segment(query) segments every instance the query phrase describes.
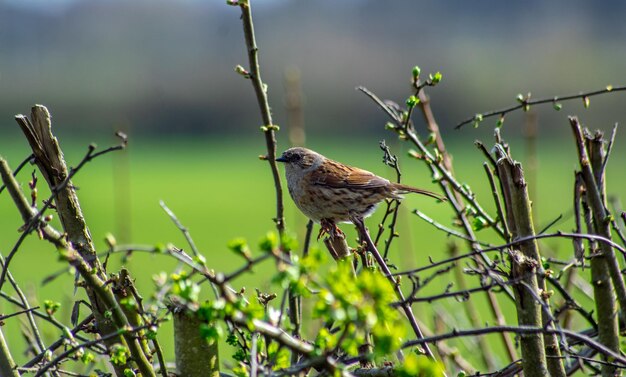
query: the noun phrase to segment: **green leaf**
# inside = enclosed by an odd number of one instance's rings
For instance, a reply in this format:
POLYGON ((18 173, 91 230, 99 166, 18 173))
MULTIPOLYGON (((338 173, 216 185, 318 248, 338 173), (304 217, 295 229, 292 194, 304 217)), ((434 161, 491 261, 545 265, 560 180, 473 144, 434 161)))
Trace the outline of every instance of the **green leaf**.
POLYGON ((396 376, 401 377, 410 377, 414 376, 427 377, 437 377, 444 376, 443 367, 436 362, 423 355, 417 355, 413 353, 409 353, 405 358, 404 362, 396 370, 396 376))
POLYGON ((90 352, 84 352, 81 356, 80 358, 82 363, 86 364, 94 362, 96 358, 94 354, 90 352))
POLYGON ((126 347, 120 344, 115 344, 109 349, 110 360, 113 364, 118 365, 123 365, 127 363, 127 359, 130 355, 130 353, 126 347))
POLYGON ((379 271, 365 269, 357 276, 353 275, 351 263, 339 263, 330 270, 316 296, 318 300, 314 305, 312 314, 314 318, 320 318, 324 321, 332 321, 337 328, 343 329, 332 335, 320 332, 316 340, 316 344, 322 351, 336 347, 339 334, 345 332, 351 334, 349 338, 342 337, 340 346, 343 351, 350 355, 358 354, 358 346, 364 342, 368 334, 372 334, 372 340, 375 345, 374 354, 380 355, 392 353, 400 347, 406 331, 404 323, 396 310, 390 306, 395 296, 393 285, 379 271))
POLYGON ((172 294, 174 294, 189 302, 197 302, 199 296, 200 290, 200 286, 192 280, 184 272, 180 274, 172 274, 173 283, 170 290, 172 294))
POLYGON ((237 336, 233 333, 229 333, 225 340, 225 342, 229 345, 233 346, 237 346, 238 344, 238 340, 237 336))
POLYGON ((251 255, 249 247, 246 240, 243 238, 237 238, 228 242, 227 247, 234 252, 239 255, 243 256, 246 260, 250 260, 251 259, 251 255))
POLYGON ((282 237, 282 241, 283 251, 285 252, 289 252, 295 250, 297 250, 299 246, 297 238, 293 235, 285 233, 284 233, 282 237))
MULTIPOLYGON (((248 368, 244 363, 243 365, 243 360, 241 360, 238 366, 233 368, 232 370, 236 377, 248 377, 250 374, 248 368)), ((244 359, 245 361, 245 355, 244 357, 243 355, 244 359)), ((232 357, 235 358, 235 356, 232 357)))
POLYGON ((489 226, 488 222, 487 221, 484 217, 480 216, 478 216, 473 219, 473 221, 472 226, 475 231, 479 231, 489 226))
POLYGON ((126 297, 120 300, 120 304, 126 308, 128 310, 133 310, 137 308, 137 303, 133 297, 126 297))
POLYGON ((287 368, 290 364, 290 354, 289 349, 285 347, 279 346, 278 342, 271 342, 268 348, 268 357, 270 360, 274 360, 273 370, 278 370, 287 368))
POLYGON ((278 247, 278 237, 276 233, 274 232, 268 232, 259 242, 259 247, 262 251, 270 253, 278 247))
POLYGON ((200 327, 200 335, 205 339, 211 344, 215 342, 219 341, 219 339, 223 337, 223 329, 219 326, 215 324, 211 324, 203 323, 200 327))

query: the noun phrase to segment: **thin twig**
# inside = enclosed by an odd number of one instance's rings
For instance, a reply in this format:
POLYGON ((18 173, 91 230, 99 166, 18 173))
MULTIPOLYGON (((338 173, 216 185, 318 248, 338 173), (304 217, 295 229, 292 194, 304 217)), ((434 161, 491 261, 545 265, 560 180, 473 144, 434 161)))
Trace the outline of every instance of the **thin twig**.
MULTIPOLYGON (((536 99, 532 100, 524 99, 518 104, 502 109, 477 114, 482 119, 495 116, 504 116, 508 113, 521 109, 526 108, 531 105, 543 104, 550 103, 555 104, 560 101, 564 101, 576 99, 582 99, 602 94, 614 92, 624 91, 626 90, 626 86, 622 86, 614 87, 609 85, 604 89, 586 92, 573 95, 561 96, 555 96, 551 98, 536 99)), ((475 122, 478 117, 475 115, 462 121, 455 126, 456 130, 467 124, 475 122)))
MULTIPOLYGON (((31 154, 18 165, 13 171, 13 175, 16 176, 27 163, 32 163, 35 155, 31 154)), ((0 185, 0 193, 7 187, 5 186, 7 185, 4 184, 0 185)))
POLYGON ((100 152, 95 152, 96 148, 95 145, 89 145, 87 153, 75 168, 70 169, 66 177, 57 185, 51 188, 52 193, 41 209, 33 216, 31 218, 29 222, 25 224, 23 232, 7 256, 0 278, 0 291, 4 283, 9 265, 12 259, 28 234, 35 229, 35 226, 39 223, 45 212, 52 204, 54 199, 60 191, 64 189, 71 181, 71 180, 84 166, 86 164, 95 158, 110 152, 125 148, 126 144, 122 142, 122 144, 110 147, 100 152))
MULTIPOLYGON (((416 209, 412 211, 412 212, 419 217, 436 228, 448 234, 448 235, 456 237, 466 241, 472 242, 476 242, 483 246, 487 246, 488 247, 493 245, 482 241, 474 240, 466 235, 444 226, 428 216, 424 213, 416 209)), ((480 253, 473 253, 474 256, 480 253)))
MULTIPOLYGON (((36 343, 37 348, 37 352, 43 352, 46 348, 41 337, 39 329, 32 312, 39 307, 32 309, 25 295, 16 282, 11 273, 8 269, 4 269, 6 270, 6 275, 9 281, 19 298, 21 302, 24 309, 23 313, 26 313, 28 322, 30 326, 34 336, 36 343)), ((0 266, 5 268, 6 264, 4 259, 0 254, 0 266)))
POLYGON ((255 92, 263 123, 262 129, 266 140, 267 154, 266 158, 270 166, 274 183, 276 195, 276 216, 274 219, 280 237, 279 237, 282 247, 282 237, 285 228, 284 217, 283 191, 276 162, 276 142, 275 131, 279 129, 273 122, 267 92, 267 86, 262 80, 259 59, 259 49, 256 42, 250 0, 240 0, 229 4, 239 6, 241 10, 244 33, 248 56, 249 64, 249 71, 246 76, 251 82, 255 92))
MULTIPOLYGON (((404 303, 401 306, 415 334, 418 339, 423 338, 424 336, 416 320, 411 307, 407 302, 406 304, 404 295, 399 285, 396 281, 383 258, 374 244, 362 220, 358 218, 353 218, 352 221, 357 228, 361 238, 366 244, 368 249, 373 255, 382 271, 385 276, 390 281, 399 300, 404 303)), ((425 353, 429 358, 434 359, 434 355, 426 343, 425 346, 425 353)))
POLYGON ((403 348, 413 347, 417 345, 431 344, 441 340, 471 336, 480 336, 494 333, 509 332, 517 334, 563 334, 592 348, 604 355, 625 366, 626 366, 626 358, 601 344, 595 341, 589 337, 567 329, 562 329, 558 330, 553 328, 522 326, 495 326, 486 328, 462 330, 455 329, 448 333, 436 335, 408 341, 403 344, 403 348))
MULTIPOLYGON (((68 347, 67 349, 49 362, 42 366, 35 375, 34 377, 39 377, 43 375, 47 370, 57 365, 78 350, 82 348, 86 348, 95 344, 102 342, 103 340, 115 338, 119 336, 119 332, 114 332, 116 333, 107 334, 97 339, 86 342, 68 347)), ((130 328, 125 331, 132 333, 148 328, 154 324, 147 324, 136 328, 130 328)))
POLYGON ((200 254, 193 240, 187 227, 184 226, 178 219, 174 212, 169 209, 166 205, 164 201, 161 200, 159 203, 160 205, 174 223, 178 229, 182 232, 186 240, 189 245, 194 256, 199 256, 200 254))

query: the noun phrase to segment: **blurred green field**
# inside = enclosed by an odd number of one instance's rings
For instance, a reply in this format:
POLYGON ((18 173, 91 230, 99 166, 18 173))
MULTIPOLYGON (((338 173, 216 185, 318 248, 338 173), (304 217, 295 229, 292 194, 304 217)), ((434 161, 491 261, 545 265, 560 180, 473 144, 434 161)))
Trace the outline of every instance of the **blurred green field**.
MULTIPOLYGON (((211 267, 219 271, 231 271, 242 265, 242 260, 229 252, 225 245, 232 238, 245 236, 253 246, 267 232, 272 230, 275 204, 273 183, 267 163, 260 161, 257 156, 264 153, 264 141, 260 135, 255 139, 206 138, 161 140, 132 138, 127 150, 102 157, 87 165, 75 178, 82 207, 99 251, 106 249, 103 239, 108 232, 114 234, 120 243, 147 244, 153 245, 171 243, 188 250, 184 237, 158 205, 162 199, 188 229, 211 267)), ((539 145, 537 179, 530 182, 536 195, 533 201, 540 228, 562 214, 564 218, 552 229, 573 230, 571 216, 573 171, 578 167, 572 139, 559 141, 547 141, 539 145)), ((416 207, 446 225, 450 225, 452 213, 448 206, 422 197, 408 196, 404 203, 397 228, 401 236, 392 247, 391 259, 403 269, 427 264, 430 256, 434 261, 445 258, 447 237, 409 212, 416 207)), ((31 235, 11 263, 10 270, 35 304, 51 299, 65 304, 57 317, 68 323, 73 293, 72 276, 67 273, 48 286, 40 284, 44 277, 66 267, 56 259, 54 248, 31 235)), ((311 140, 308 145, 329 157, 370 170, 390 178, 394 177, 393 170, 383 165, 377 139, 352 139, 340 141, 311 140)), ((448 146, 455 159, 455 168, 460 181, 470 184, 484 207, 493 213, 493 206, 482 164, 484 158, 469 139, 452 141, 448 146)), ((126 263, 146 298, 152 291, 151 275, 162 271, 171 271, 177 264, 166 257, 136 254, 126 263)), ((400 156, 404 183, 437 191, 424 164, 406 157, 408 145, 394 141, 391 133, 388 138, 392 151, 400 156)), ((0 198, 0 251, 5 257, 19 237, 20 218, 7 193, 3 192, 0 198)), ((621 165, 626 157, 625 148, 617 144, 608 166, 608 193, 626 197, 626 178, 621 165)), ((111 138, 104 137, 94 140, 59 140, 69 162, 75 165, 85 152, 88 142, 94 141, 103 147, 116 142, 111 138)), ((14 167, 28 154, 26 142, 20 139, 10 140, 0 140, 0 153, 14 167)), ((241 286, 271 289, 267 280, 273 266, 266 264, 237 282, 241 286)), ((286 195, 286 218, 288 230, 302 238, 305 222, 286 195)), ((570 242, 547 240, 541 244, 544 255, 569 259, 570 242)), ((459 327, 467 327, 454 300, 427 305, 445 313, 459 327)), ((6 320, 5 335, 12 348, 21 351, 24 343, 17 330, 18 318, 6 320)), ((526 163, 523 140, 512 143, 513 153, 522 163, 526 163)), ((25 190, 34 166, 25 169, 18 177, 25 190)), ((431 309, 417 305, 417 313, 424 313, 421 319, 429 323, 433 316, 431 309)), ((445 276, 429 289, 439 293, 451 277, 445 276)), ((171 358, 170 336, 167 328, 160 336, 171 358)), ((381 210, 367 222, 370 229, 375 229, 381 210)), ((40 200, 46 198, 45 181, 39 181, 40 200)), ((2 302, 0 310, 3 314, 16 309, 2 302)), ((47 341, 56 339, 60 333, 43 333, 47 341)), ((486 240, 495 240, 488 229, 481 232, 486 240)), ((118 256, 112 258, 111 271, 119 266, 118 256)), ((511 313, 511 305, 504 303, 505 312, 511 313)), ((460 342, 471 347, 471 339, 460 342)), ((25 360, 20 352, 15 352, 19 360, 25 360)), ((12 293, 8 284, 3 289, 12 293)), ((483 140, 488 147, 492 140, 483 140)), ((478 305, 483 297, 476 296, 478 305)))

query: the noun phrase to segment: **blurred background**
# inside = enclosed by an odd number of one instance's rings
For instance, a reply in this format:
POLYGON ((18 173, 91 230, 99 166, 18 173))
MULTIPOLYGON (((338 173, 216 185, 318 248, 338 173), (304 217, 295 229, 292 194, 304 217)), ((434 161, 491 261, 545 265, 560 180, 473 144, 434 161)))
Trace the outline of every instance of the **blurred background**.
MULTIPOLYGON (((587 2, 582 0, 562 2, 526 1, 509 4, 486 1, 404 1, 384 2, 371 0, 317 1, 260 0, 253 3, 264 78, 268 85, 277 124, 284 125, 284 75, 290 69, 299 69, 305 100, 308 131, 315 134, 364 132, 378 133, 383 115, 353 88, 363 84, 383 97, 402 101, 407 94, 411 68, 417 64, 426 72, 442 71, 444 79, 439 89, 430 92, 439 122, 446 131, 458 121, 477 112, 503 107, 513 102, 516 94, 532 92, 533 97, 545 97, 622 84, 626 62, 626 25, 623 21, 626 5, 620 1, 587 2)), ((232 74, 235 64, 247 65, 238 11, 221 1, 180 0, 92 1, 70 0, 5 0, 0 3, 0 119, 3 124, 35 102, 48 104, 64 131, 84 133, 121 128, 152 135, 240 134, 259 124, 249 83, 232 74)), ((606 115, 593 122, 597 128, 621 120, 607 110, 624 101, 624 96, 616 95, 592 101, 595 109, 606 115)), ((542 128, 562 128, 565 123, 546 121, 542 128)), ((468 134, 451 133, 449 137, 462 137, 468 134)))
MULTIPOLYGON (((173 243, 186 249, 183 237, 158 205, 162 199, 188 228, 213 268, 230 272, 244 262, 227 251, 226 241, 243 235, 252 245, 273 227, 274 206, 273 185, 268 167, 257 158, 266 152, 259 113, 251 84, 233 71, 236 65, 248 66, 239 11, 222 1, 107 0, 0 0, 0 152, 14 167, 31 152, 12 116, 28 112, 34 103, 46 104, 53 116, 53 126, 70 165, 77 164, 91 141, 103 147, 115 143, 114 131, 121 130, 130 135, 128 150, 92 161, 75 179, 82 205, 99 251, 105 251, 104 236, 110 232, 122 243, 173 243)), ((362 84, 380 96, 402 104, 410 94, 411 67, 419 64, 423 74, 443 72, 442 83, 428 90, 436 117, 454 160, 459 181, 470 184, 487 210, 494 210, 481 165, 484 159, 472 142, 481 138, 490 149, 496 117, 485 120, 479 129, 453 130, 458 122, 476 113, 514 105, 517 93, 532 93, 532 98, 553 97, 626 84, 626 3, 619 1, 531 1, 518 2, 466 1, 385 1, 367 0, 321 1, 256 0, 252 3, 263 79, 267 84, 275 122, 282 127, 278 134, 279 150, 288 148, 287 77, 297 77, 308 146, 328 156, 394 178, 394 171, 382 164, 378 141, 384 138, 401 159, 404 182, 437 191, 424 164, 405 158, 409 147, 384 128, 386 116, 355 87, 362 84)), ((593 97, 587 110, 581 100, 566 102, 558 113, 550 104, 531 108, 532 118, 521 112, 508 115, 501 133, 512 143, 514 156, 526 164, 538 227, 564 215, 556 227, 571 231, 571 191, 577 156, 566 115, 577 114, 586 126, 609 133, 614 124, 626 120, 625 93, 593 97), (533 123, 536 131, 529 139, 527 125, 533 123)), ((400 216, 395 258, 408 268, 445 257, 446 237, 409 213, 416 207, 448 226, 453 216, 448 207, 422 198, 409 197, 400 216)), ((66 304, 59 316, 66 320, 74 298, 71 273, 44 287, 42 277, 64 269, 51 247, 31 236, 12 262, 11 270, 35 302, 50 298, 66 304)), ((19 237, 20 218, 7 194, 0 195, 0 252, 5 256, 19 237)), ((141 288, 150 292, 152 274, 176 267, 166 258, 143 255, 127 261, 141 288)), ((608 166, 608 192, 624 198, 626 178, 621 165, 626 157, 624 132, 618 131, 614 152, 608 166)), ((302 237, 305 221, 286 197, 288 230, 302 237)), ((545 241, 543 252, 552 257, 570 251, 569 242, 545 241)), ((19 177, 25 191, 34 167, 28 166, 19 177)), ((239 284, 264 284, 259 276, 248 275, 239 284)), ((7 337, 18 346, 21 339, 16 327, 7 337)), ((427 137, 419 113, 414 119, 421 135, 427 137)), ((48 196, 41 179, 39 202, 48 196)), ((381 210, 368 224, 375 228, 381 210)), ((4 312, 15 310, 3 303, 4 312)))

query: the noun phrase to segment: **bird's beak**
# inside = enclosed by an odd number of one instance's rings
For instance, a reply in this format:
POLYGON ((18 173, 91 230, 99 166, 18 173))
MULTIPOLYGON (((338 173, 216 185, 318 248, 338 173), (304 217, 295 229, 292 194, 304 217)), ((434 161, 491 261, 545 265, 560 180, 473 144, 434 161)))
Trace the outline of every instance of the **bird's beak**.
POLYGON ((286 158, 285 157, 281 155, 281 156, 275 159, 275 161, 279 162, 283 162, 283 163, 287 162, 286 158))

